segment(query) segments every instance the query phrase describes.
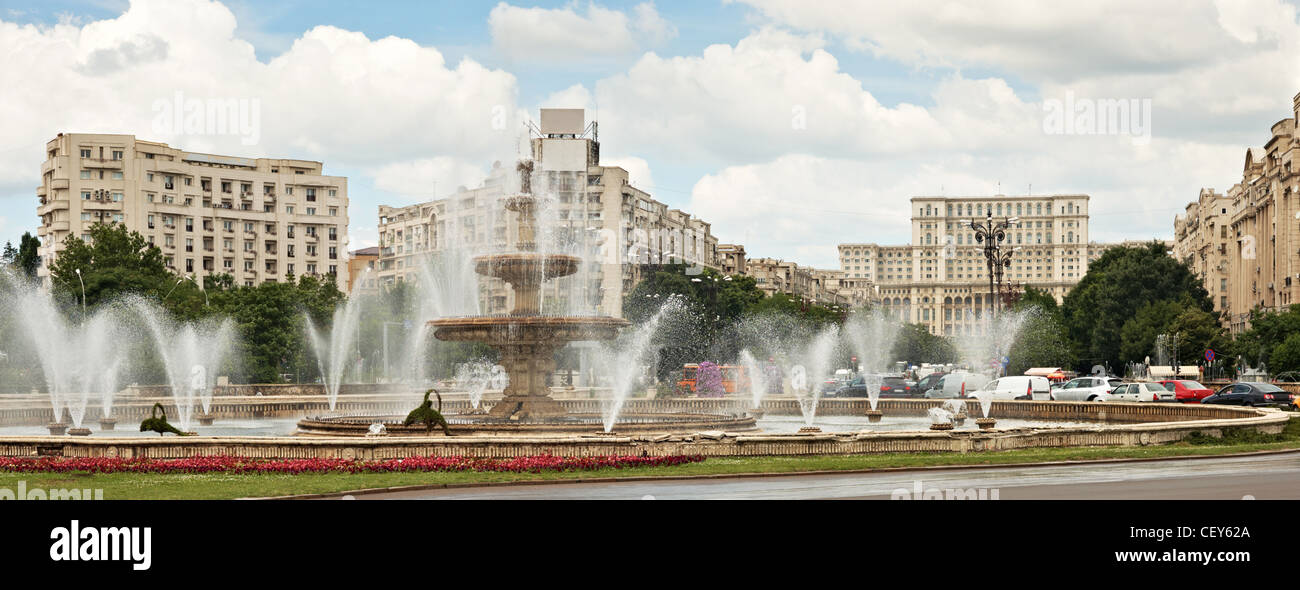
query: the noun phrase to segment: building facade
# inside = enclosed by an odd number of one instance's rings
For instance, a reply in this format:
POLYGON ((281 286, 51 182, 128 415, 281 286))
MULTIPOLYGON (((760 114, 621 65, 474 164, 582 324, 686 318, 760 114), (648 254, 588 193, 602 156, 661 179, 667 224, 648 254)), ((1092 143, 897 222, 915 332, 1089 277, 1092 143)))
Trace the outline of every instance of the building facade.
MULTIPOLYGON (((549 281, 542 286, 543 310, 567 313, 596 313, 618 317, 622 315, 622 302, 647 268, 669 263, 682 263, 692 267, 721 269, 718 244, 708 223, 656 200, 649 193, 633 186, 625 168, 601 165, 597 125, 586 121, 583 109, 541 109, 540 123, 530 141, 534 169, 530 177, 533 193, 544 201, 538 212, 539 231, 548 248, 583 258, 577 274, 549 281)), ((434 201, 399 208, 379 207, 380 260, 378 273, 381 284, 417 279, 426 260, 454 249, 477 253, 513 247, 517 226, 515 215, 501 209, 500 199, 521 189, 515 165, 496 164, 481 187, 459 189, 456 193, 434 201)), ((496 279, 480 278, 480 309, 487 313, 503 312, 513 306, 511 289, 496 279)))
POLYGON ((367 291, 375 291, 378 285, 378 281, 376 272, 379 259, 379 249, 377 246, 351 251, 348 260, 348 293, 367 291))
POLYGON ((60 134, 48 143, 37 190, 42 278, 49 277, 49 265, 63 248, 67 236, 88 237, 87 229, 96 222, 123 224, 128 230, 138 232, 161 250, 168 268, 180 274, 193 277, 201 286, 203 276, 231 274, 236 284, 248 285, 281 280, 287 275, 334 276, 340 289, 347 288, 349 275, 346 257, 348 218, 347 178, 324 175, 321 162, 290 159, 246 158, 186 152, 161 143, 139 140, 130 134, 60 134))
POLYGON ((873 243, 850 243, 837 246, 845 281, 855 279, 871 281, 878 293, 881 309, 902 320, 927 326, 932 333, 948 335, 977 334, 982 328, 982 321, 995 302, 989 286, 989 270, 981 248, 970 225, 972 220, 983 222, 991 215, 998 221, 1017 219, 1007 230, 1003 247, 1015 250, 1002 282, 1021 288, 1029 285, 1052 294, 1059 300, 1086 274, 1090 258, 1088 194, 967 197, 912 197, 911 202, 911 243, 907 245, 880 245, 873 243))
POLYGON ((1229 256, 1227 307, 1229 329, 1235 333, 1249 329, 1251 310, 1278 311, 1300 301, 1300 163, 1296 160, 1300 151, 1300 140, 1295 131, 1300 116, 1300 93, 1293 97, 1293 116, 1279 121, 1271 127, 1271 137, 1262 148, 1249 148, 1245 155, 1242 180, 1228 190, 1229 256))

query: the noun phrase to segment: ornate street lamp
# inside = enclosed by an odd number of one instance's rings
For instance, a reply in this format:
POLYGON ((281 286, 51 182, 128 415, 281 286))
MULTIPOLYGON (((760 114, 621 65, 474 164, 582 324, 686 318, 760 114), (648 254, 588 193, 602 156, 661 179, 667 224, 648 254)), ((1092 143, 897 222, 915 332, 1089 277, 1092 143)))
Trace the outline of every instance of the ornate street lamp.
POLYGON ((990 314, 996 313, 1001 281, 1005 268, 1010 262, 1012 251, 1007 251, 1004 256, 999 245, 1006 239, 1006 229, 1019 221, 1017 217, 1007 218, 1001 221, 995 221, 990 212, 985 221, 972 220, 969 225, 974 232, 976 241, 981 244, 988 268, 989 280, 990 314))

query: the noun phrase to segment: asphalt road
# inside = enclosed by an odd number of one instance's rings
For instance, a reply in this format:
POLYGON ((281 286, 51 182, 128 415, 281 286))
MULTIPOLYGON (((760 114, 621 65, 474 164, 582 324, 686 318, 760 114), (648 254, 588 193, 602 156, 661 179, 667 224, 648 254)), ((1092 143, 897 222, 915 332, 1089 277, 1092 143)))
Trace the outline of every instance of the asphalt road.
POLYGON ((991 496, 995 491, 998 499, 1203 499, 1239 500, 1248 496, 1257 499, 1300 499, 1300 452, 1264 456, 1082 465, 996 468, 824 475, 790 475, 746 478, 555 484, 442 489, 359 495, 355 499, 663 499, 889 499, 897 492, 909 495, 949 494, 948 490, 991 496))

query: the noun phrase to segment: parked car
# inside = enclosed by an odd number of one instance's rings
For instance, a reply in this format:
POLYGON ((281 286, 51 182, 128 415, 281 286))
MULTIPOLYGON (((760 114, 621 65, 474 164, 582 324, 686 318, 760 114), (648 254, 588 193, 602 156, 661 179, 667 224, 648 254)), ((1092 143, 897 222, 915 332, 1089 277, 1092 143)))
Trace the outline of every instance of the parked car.
POLYGON ((1159 383, 1155 382, 1122 383, 1110 392, 1110 397, 1115 400, 1120 401, 1149 402, 1172 402, 1176 401, 1175 393, 1159 383))
POLYGON ((914 387, 914 389, 918 395, 924 395, 931 390, 942 387, 942 378, 949 373, 936 371, 931 373, 920 379, 914 387))
POLYGON ((1256 382, 1237 382, 1225 386, 1214 394, 1203 399, 1200 403, 1251 406, 1294 406, 1295 396, 1277 386, 1270 383, 1256 382))
POLYGON ((1157 382, 1167 389, 1174 392, 1177 401, 1187 403, 1200 403, 1202 399, 1214 393, 1214 391, 1196 381, 1186 380, 1162 380, 1157 382))
POLYGON ((1112 390, 1124 383, 1121 379, 1110 377, 1087 376, 1073 379, 1051 392, 1052 399, 1063 401, 1108 401, 1112 390))
POLYGON ((1036 376, 1007 376, 989 382, 975 391, 967 391, 967 397, 977 397, 984 392, 990 392, 993 400, 1036 400, 1045 401, 1050 399, 1051 394, 1049 381, 1046 377, 1036 376))
MULTIPOLYGON (((879 397, 903 398, 908 397, 916 397, 915 388, 907 384, 903 378, 890 376, 878 376, 879 382, 879 397)), ((836 397, 868 397, 867 385, 865 377, 858 377, 847 385, 838 389, 835 394, 836 397)), ((878 381, 873 377, 873 384, 878 381)))
POLYGON ((923 393, 923 397, 934 399, 948 399, 965 397, 985 384, 989 381, 989 377, 978 373, 966 373, 950 373, 941 378, 938 386, 923 393))

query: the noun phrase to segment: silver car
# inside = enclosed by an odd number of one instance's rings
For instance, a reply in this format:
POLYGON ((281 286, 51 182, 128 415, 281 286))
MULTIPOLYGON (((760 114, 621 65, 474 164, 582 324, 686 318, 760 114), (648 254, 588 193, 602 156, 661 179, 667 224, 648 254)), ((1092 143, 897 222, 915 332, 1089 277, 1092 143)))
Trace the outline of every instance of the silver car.
POLYGON ((1052 399, 1062 401, 1109 401, 1111 397, 1110 391, 1123 383, 1121 379, 1109 377, 1086 376, 1073 379, 1051 392, 1052 399))

